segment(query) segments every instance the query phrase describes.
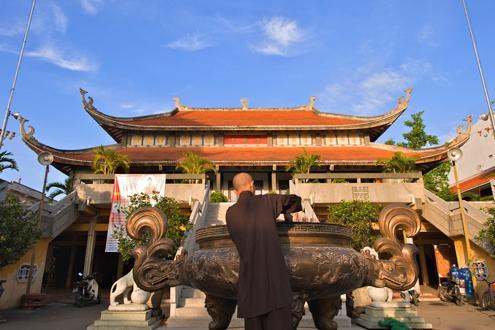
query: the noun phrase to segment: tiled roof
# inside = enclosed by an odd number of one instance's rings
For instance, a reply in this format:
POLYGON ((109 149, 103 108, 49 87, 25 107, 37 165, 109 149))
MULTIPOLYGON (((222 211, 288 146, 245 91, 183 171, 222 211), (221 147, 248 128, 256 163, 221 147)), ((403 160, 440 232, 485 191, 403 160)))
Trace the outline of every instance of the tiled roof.
MULTIPOLYGON (((475 176, 469 178, 461 182, 460 183, 460 187, 462 192, 468 191, 470 190, 489 183, 491 179, 492 180, 495 180, 495 167, 492 168, 481 173, 475 176)), ((450 188, 451 191, 455 191, 455 186, 454 186, 450 188)))
POLYGON ((276 110, 272 111, 266 110, 238 110, 234 109, 230 111, 215 110, 203 111, 179 111, 172 115, 151 118, 130 120, 125 122, 127 124, 145 126, 174 126, 178 127, 183 126, 256 126, 328 126, 352 124, 364 122, 358 120, 349 118, 331 117, 322 116, 312 111, 302 110, 276 110))

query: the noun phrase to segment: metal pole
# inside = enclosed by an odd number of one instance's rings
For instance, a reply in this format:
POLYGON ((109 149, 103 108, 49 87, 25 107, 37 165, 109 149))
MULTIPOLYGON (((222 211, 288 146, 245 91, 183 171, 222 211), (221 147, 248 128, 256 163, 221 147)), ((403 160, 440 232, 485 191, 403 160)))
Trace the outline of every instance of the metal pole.
MULTIPOLYGON (((44 204, 44 197, 47 183, 47 179, 49 170, 49 165, 45 165, 45 173, 44 178, 41 198, 40 199, 38 212, 37 217, 37 223, 39 228, 41 228, 42 213, 44 204)), ((26 291, 26 299, 30 294, 32 282, 32 273, 35 261, 36 255, 36 245, 34 245, 32 251, 31 259, 30 264, 28 275, 28 279, 26 291)))
POLYGON ((493 136, 495 139, 495 119, 493 111, 484 76, 483 70, 480 59, 474 34, 472 27, 468 8, 465 0, 461 0, 464 8, 464 11, 467 22, 471 40, 477 63, 477 65, 485 96, 485 100, 487 104, 489 112, 489 115, 491 123, 493 136))
POLYGON ((469 234, 467 226, 463 204, 462 196, 460 187, 456 162, 453 162, 453 169, 455 181, 458 200, 461 214, 461 218, 463 226, 464 235, 467 255, 467 259, 468 265, 472 263, 471 250, 469 236, 469 234))
POLYGON ((27 42, 28 35, 30 28, 33 14, 35 8, 36 0, 33 0, 25 32, 24 37, 19 55, 15 73, 12 86, 10 92, 8 101, 3 122, 2 127, 0 138, 0 150, 1 150, 5 136, 8 119, 10 114, 10 110, 16 85, 19 72, 24 52, 25 46, 27 42))

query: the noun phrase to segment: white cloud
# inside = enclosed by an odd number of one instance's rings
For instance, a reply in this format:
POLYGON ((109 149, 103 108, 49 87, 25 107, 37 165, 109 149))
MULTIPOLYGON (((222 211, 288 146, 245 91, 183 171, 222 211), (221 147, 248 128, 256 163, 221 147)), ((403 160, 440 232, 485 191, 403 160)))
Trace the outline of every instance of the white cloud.
POLYGON ((168 103, 162 104, 164 103, 154 103, 136 102, 132 102, 128 101, 120 104, 120 106, 125 112, 125 116, 133 115, 136 116, 148 115, 161 113, 168 112, 172 109, 172 105, 168 103))
POLYGON ((103 2, 103 0, 81 0, 80 3, 83 10, 87 13, 91 15, 96 15, 98 12, 103 2))
POLYGON ((256 51, 263 54, 269 55, 288 56, 293 46, 303 41, 304 37, 304 33, 299 27, 296 21, 281 17, 273 17, 260 23, 263 34, 263 40, 252 47, 256 51))
POLYGON ((60 7, 52 3, 53 24, 56 30, 62 33, 65 33, 67 29, 68 23, 68 19, 67 17, 60 7))
POLYGON ((318 98, 322 107, 321 110, 326 111, 345 113, 350 111, 355 114, 366 116, 376 115, 391 110, 392 103, 398 96, 403 95, 403 90, 412 84, 412 79, 406 74, 397 70, 387 69, 377 71, 359 70, 350 77, 340 82, 328 84, 322 92, 318 93, 318 98))
POLYGON ((195 51, 203 49, 211 46, 210 42, 206 38, 205 36, 199 33, 195 33, 193 34, 189 34, 181 38, 171 42, 166 45, 168 48, 189 51, 195 51))
POLYGON ((431 25, 426 25, 416 34, 416 39, 419 44, 428 45, 426 46, 436 47, 440 45, 440 43, 438 39, 435 31, 431 25))
POLYGON ((21 22, 22 21, 18 21, 14 23, 11 23, 3 24, 3 26, 0 26, 0 36, 9 37, 20 35, 24 33, 25 27, 21 22))
POLYGON ((82 55, 71 55, 67 54, 56 48, 50 45, 46 44, 40 48, 30 51, 26 51, 25 54, 26 56, 40 59, 47 62, 55 65, 61 68, 73 71, 87 72, 94 71, 98 70, 98 66, 86 57, 82 55))

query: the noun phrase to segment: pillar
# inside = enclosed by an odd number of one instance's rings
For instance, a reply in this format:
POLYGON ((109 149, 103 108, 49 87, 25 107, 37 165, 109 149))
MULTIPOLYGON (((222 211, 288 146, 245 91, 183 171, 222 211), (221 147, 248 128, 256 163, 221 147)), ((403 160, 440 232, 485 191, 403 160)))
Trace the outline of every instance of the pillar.
POLYGON ((277 175, 276 171, 277 167, 276 165, 272 165, 271 180, 271 189, 273 192, 277 192, 278 189, 277 184, 277 175))
POLYGON ((423 281, 423 285, 428 285, 430 284, 429 277, 427 269, 426 258, 425 254, 424 245, 421 241, 418 245, 419 245, 419 253, 420 269, 423 281))
POLYGON ((221 177, 220 166, 218 165, 216 165, 215 182, 215 190, 220 191, 222 190, 221 183, 221 177))
POLYGON ((468 264, 468 260, 466 246, 465 241, 463 236, 462 236, 455 239, 454 240, 454 244, 457 261, 458 265, 456 266, 462 267, 466 266, 468 264))
POLYGON ((72 277, 74 272, 75 252, 75 246, 71 246, 70 248, 70 252, 68 270, 67 277, 65 285, 66 288, 71 288, 72 284, 72 277))
POLYGON ((94 252, 96 236, 96 228, 97 216, 94 216, 96 217, 92 218, 89 224, 88 234, 87 239, 86 249, 83 274, 84 273, 86 275, 91 273, 93 264, 94 252))
POLYGON ((119 253, 118 257, 117 274, 117 279, 119 279, 124 275, 123 273, 124 263, 122 259, 122 255, 119 253))

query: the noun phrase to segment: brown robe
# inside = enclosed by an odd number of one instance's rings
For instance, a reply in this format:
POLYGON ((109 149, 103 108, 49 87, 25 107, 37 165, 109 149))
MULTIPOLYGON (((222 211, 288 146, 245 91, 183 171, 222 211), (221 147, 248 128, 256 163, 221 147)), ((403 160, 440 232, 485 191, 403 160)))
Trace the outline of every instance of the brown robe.
MULTIPOLYGON (((292 303, 292 295, 287 265, 283 256, 276 226, 276 218, 281 214, 287 214, 302 211, 301 198, 295 195, 255 195, 250 192, 246 191, 240 194, 237 202, 227 210, 226 217, 227 226, 231 237, 237 248, 240 258, 240 270, 237 290, 238 304, 238 317, 247 318, 259 316, 292 303)), ((286 221, 291 218, 286 217, 286 221)))

